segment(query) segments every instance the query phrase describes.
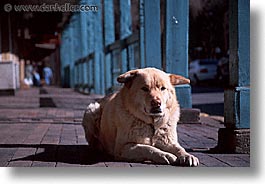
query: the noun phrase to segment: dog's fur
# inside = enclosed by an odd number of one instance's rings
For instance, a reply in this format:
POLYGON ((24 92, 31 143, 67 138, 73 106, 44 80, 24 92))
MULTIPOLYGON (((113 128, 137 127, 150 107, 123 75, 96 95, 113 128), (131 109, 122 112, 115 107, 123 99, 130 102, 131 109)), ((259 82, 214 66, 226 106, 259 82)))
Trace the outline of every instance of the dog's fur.
POLYGON ((186 152, 184 148, 180 146, 178 142, 176 129, 180 114, 179 104, 177 100, 174 85, 189 83, 189 80, 181 76, 172 74, 168 74, 160 70, 153 68, 146 68, 129 71, 119 76, 117 81, 124 84, 120 91, 105 98, 99 103, 94 103, 89 105, 85 113, 83 120, 83 124, 87 141, 93 147, 102 150, 112 156, 117 160, 137 162, 151 161, 160 164, 177 164, 191 166, 196 166, 200 163, 196 157, 186 152))

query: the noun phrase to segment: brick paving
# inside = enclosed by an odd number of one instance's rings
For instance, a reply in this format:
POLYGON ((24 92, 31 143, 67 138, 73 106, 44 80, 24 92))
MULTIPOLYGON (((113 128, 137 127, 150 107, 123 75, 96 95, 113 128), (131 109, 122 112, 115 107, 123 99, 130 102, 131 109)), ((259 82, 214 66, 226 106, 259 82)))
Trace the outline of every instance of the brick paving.
MULTIPOLYGON (((26 90, 18 90, 15 96, 0 96, 0 166, 3 167, 166 167, 163 165, 156 165, 148 163, 139 163, 117 162, 110 160, 103 155, 90 150, 87 144, 81 122, 86 105, 101 97, 97 95, 85 95, 75 92, 71 89, 58 88, 54 87, 46 87, 44 88, 33 88, 26 90)), ((223 127, 222 123, 210 117, 202 117, 200 124, 178 124, 179 141, 188 151, 197 156, 200 160, 200 167, 250 167, 250 154, 230 154, 212 153, 210 149, 215 147, 217 143, 218 129, 223 127)), ((174 166, 165 166, 169 168, 174 166)))

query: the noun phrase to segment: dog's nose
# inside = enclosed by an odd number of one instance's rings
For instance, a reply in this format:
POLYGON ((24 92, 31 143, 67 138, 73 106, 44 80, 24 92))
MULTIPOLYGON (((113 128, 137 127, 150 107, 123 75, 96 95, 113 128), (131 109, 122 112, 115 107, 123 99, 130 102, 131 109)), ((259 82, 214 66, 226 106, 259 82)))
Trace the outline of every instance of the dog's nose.
POLYGON ((159 99, 153 99, 151 102, 151 106, 154 107, 160 107, 161 105, 161 100, 159 99))

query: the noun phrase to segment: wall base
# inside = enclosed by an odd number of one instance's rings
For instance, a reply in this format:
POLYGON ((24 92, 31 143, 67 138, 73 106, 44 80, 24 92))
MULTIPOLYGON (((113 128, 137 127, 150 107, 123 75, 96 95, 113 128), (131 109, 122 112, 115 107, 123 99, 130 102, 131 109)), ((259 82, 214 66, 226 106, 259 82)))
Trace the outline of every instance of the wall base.
POLYGON ((234 153, 245 153, 249 154, 250 152, 250 129, 240 129, 224 128, 220 128, 218 134, 218 144, 216 148, 219 151, 217 152, 234 153))
POLYGON ((200 111, 201 113, 200 109, 192 108, 182 108, 180 112, 180 119, 178 123, 184 123, 188 124, 201 123, 200 120, 200 111))
POLYGON ((0 96, 15 96, 15 89, 0 89, 0 96))

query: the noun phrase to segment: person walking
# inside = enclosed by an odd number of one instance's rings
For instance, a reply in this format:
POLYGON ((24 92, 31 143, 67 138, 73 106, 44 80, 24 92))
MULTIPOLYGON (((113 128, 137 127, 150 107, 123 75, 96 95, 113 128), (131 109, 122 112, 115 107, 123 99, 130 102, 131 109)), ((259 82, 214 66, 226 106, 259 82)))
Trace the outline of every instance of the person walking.
POLYGON ((33 71, 33 67, 29 60, 26 61, 25 74, 26 74, 25 76, 24 83, 29 86, 33 85, 33 73, 32 75, 33 71))
POLYGON ((39 87, 41 86, 41 82, 40 75, 39 75, 37 67, 35 67, 33 71, 33 85, 39 87))
POLYGON ((51 85, 52 81, 53 74, 51 68, 47 66, 43 68, 43 72, 46 85, 51 85))

